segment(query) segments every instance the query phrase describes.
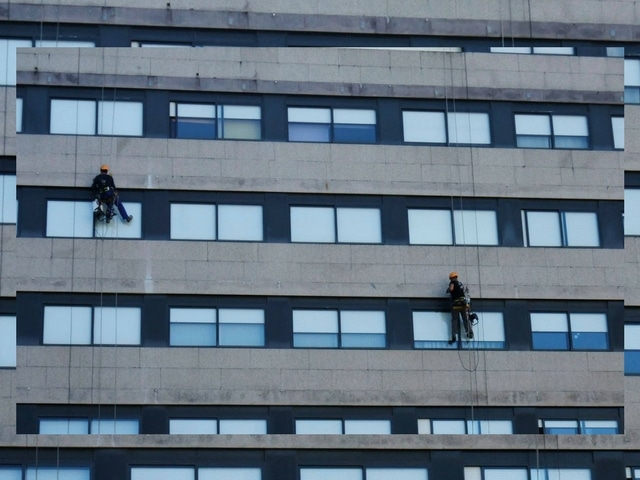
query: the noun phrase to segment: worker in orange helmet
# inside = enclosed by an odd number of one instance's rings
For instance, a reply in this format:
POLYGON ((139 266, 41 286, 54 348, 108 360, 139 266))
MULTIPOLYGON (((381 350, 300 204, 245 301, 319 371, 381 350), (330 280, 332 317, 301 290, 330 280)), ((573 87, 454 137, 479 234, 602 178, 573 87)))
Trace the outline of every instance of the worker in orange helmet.
POLYGON ((455 344, 460 334, 460 318, 461 316, 467 339, 473 339, 473 332, 469 316, 470 306, 467 299, 465 286, 459 281, 457 272, 451 272, 449 276, 449 285, 446 292, 450 295, 451 321, 451 339, 448 344, 455 344))
MULTIPOLYGON (((106 204, 109 209, 114 205, 116 206, 123 220, 129 223, 133 220, 133 215, 128 215, 124 206, 120 201, 117 189, 113 178, 109 172, 109 165, 103 164, 100 168, 100 173, 93 179, 92 190, 96 199, 106 204)), ((107 216, 107 222, 111 219, 107 216)))

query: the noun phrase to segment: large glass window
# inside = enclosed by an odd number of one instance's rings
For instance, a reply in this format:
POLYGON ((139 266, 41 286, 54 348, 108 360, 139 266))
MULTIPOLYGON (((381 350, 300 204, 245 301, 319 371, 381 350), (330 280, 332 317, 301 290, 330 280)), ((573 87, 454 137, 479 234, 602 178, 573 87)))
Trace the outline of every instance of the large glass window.
POLYGON ((625 351, 624 356, 624 372, 628 375, 640 375, 640 324, 626 324, 624 327, 624 347, 625 351))
POLYGON ((525 247, 531 246, 552 247, 600 247, 598 220, 596 212, 567 212, 522 210, 522 217, 525 247))
MULTIPOLYGON (((448 344, 451 337, 451 312, 421 311, 413 311, 413 320, 414 349, 423 349, 458 348, 458 344, 448 344)), ((474 341, 462 342, 462 348, 504 349, 506 345, 503 314, 499 312, 476 312, 478 319, 477 324, 473 326, 474 336, 474 341)))
POLYGON ((0 223, 4 223, 15 224, 17 219, 17 207, 16 184, 16 175, 0 175, 0 201, 2 202, 0 206, 0 223))
MULTIPOLYGON (((103 238, 141 238, 141 221, 128 222, 122 221, 119 217, 108 224, 104 222, 95 222, 94 217, 94 203, 86 201, 76 201, 48 200, 47 208, 46 237, 63 237, 86 238, 96 237, 103 238)), ((127 212, 136 218, 141 219, 142 207, 140 203, 134 203, 126 202, 127 212)))
POLYGON ((530 314, 532 333, 532 344, 534 350, 605 350, 609 349, 608 339, 607 316, 603 313, 566 313, 562 312, 548 313, 536 312, 530 314))
POLYGON ((624 102, 630 104, 636 104, 640 103, 640 60, 634 59, 624 59, 624 102))
POLYGON ((128 101, 107 101, 60 99, 52 99, 50 115, 50 134, 86 135, 143 136, 143 103, 128 101))
POLYGON ((28 467, 26 470, 25 480, 90 480, 91 476, 90 468, 76 467, 28 467))
POLYGON ((258 468, 207 468, 198 468, 198 480, 261 480, 262 476, 262 471, 258 468))
POLYGON ((591 480, 591 473, 589 469, 553 468, 534 469, 506 467, 464 467, 464 479, 467 480, 591 480))
POLYGON ((611 120, 612 129, 614 144, 614 149, 624 149, 624 117, 612 117, 611 120))
POLYGON ((491 143, 489 115, 485 113, 470 113, 466 112, 454 113, 447 113, 439 111, 403 111, 403 123, 404 141, 408 143, 461 144, 470 144, 487 145, 491 143))
POLYGON ((305 467, 300 469, 300 480, 428 480, 428 474, 426 469, 420 468, 403 468, 399 467, 381 468, 368 468, 364 469, 352 467, 317 467, 315 468, 305 467))
POLYGON ((618 422, 614 420, 568 420, 542 419, 539 422, 542 433, 549 434, 618 434, 618 422))
POLYGON ((387 420, 361 419, 297 419, 295 423, 296 434, 391 434, 391 422, 387 420))
POLYGON ((248 435, 263 434, 267 434, 267 424, 266 420, 260 419, 170 419, 169 424, 169 434, 243 434, 248 435))
POLYGON ((385 313, 381 311, 322 310, 293 310, 293 327, 294 347, 301 348, 382 348, 386 347, 386 328, 385 313))
POLYGON ((624 193, 624 234, 631 236, 640 235, 640 188, 625 188, 624 193))
POLYGON ((262 206, 250 205, 225 205, 173 203, 171 207, 171 239, 209 240, 250 241, 263 241, 263 211, 262 206))
POLYGON ((587 117, 578 115, 523 114, 515 114, 516 144, 518 148, 552 148, 585 149, 589 147, 589 137, 587 117))
POLYGON ((528 54, 562 55, 575 55, 575 49, 572 47, 490 47, 490 52, 493 53, 528 54))
POLYGON ((191 467, 173 467, 168 466, 164 467, 131 467, 131 480, 195 480, 195 469, 191 467))
POLYGON ((17 339, 16 316, 0 316, 0 367, 16 367, 17 339))
POLYGON ((94 314, 93 337, 94 344, 140 345, 141 341, 141 312, 140 308, 130 307, 94 307, 94 314))
POLYGON ((260 106, 240 105, 202 104, 170 102, 170 116, 172 127, 172 136, 176 138, 197 139, 227 139, 260 140, 262 136, 261 129, 261 110, 260 106))
POLYGON ((72 306, 45 306, 44 311, 43 344, 86 345, 92 344, 92 307, 72 306))
POLYGON ((513 429, 512 420, 484 420, 442 419, 418 419, 418 434, 513 434, 513 429))
POLYGON ((291 242, 337 243, 382 243, 381 217, 379 208, 309 207, 298 206, 290 208, 291 234, 291 242))
POLYGON ((16 70, 17 66, 16 59, 16 48, 28 48, 32 47, 32 41, 25 39, 0 39, 0 85, 16 86, 16 70))
POLYGON ((230 309, 200 308, 170 308, 170 346, 264 346, 264 309, 230 309))
POLYGON ((288 123, 289 141, 296 142, 325 142, 348 143, 376 143, 376 111, 371 109, 359 109, 300 107, 288 107, 288 123))
POLYGON ((425 245, 498 245, 497 212, 490 210, 457 210, 453 211, 441 209, 408 209, 409 233, 409 244, 425 245))

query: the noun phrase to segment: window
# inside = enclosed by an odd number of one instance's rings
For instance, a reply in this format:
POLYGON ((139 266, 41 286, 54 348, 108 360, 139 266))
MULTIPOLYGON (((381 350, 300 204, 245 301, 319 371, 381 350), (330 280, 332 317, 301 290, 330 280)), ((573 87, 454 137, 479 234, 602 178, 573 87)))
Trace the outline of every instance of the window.
POLYGON ((624 371, 626 375, 640 375, 640 324, 628 324, 624 326, 624 347, 625 351, 624 356, 624 371))
POLYGON ((265 342, 264 333, 264 309, 233 309, 227 308, 219 309, 211 308, 207 309, 191 308, 170 308, 170 346, 264 346, 265 342))
POLYGON ((0 367, 16 367, 17 339, 16 316, 0 316, 0 367))
POLYGON ((527 114, 515 114, 516 146, 520 148, 552 148, 585 149, 589 147, 589 138, 587 116, 571 115, 527 114))
POLYGON ((17 219, 17 207, 16 184, 16 175, 0 175, 0 200, 2 203, 0 206, 0 223, 6 223, 15 224, 17 219))
POLYGON ((0 85, 16 86, 16 70, 17 66, 16 59, 16 48, 28 48, 32 47, 32 40, 6 39, 0 39, 0 85))
POLYGON ((198 480, 261 480, 262 476, 262 471, 258 468, 198 468, 198 480))
POLYGON ((95 47, 95 42, 87 41, 56 40, 35 40, 35 47, 40 48, 88 48, 95 47))
POLYGON ((476 467, 464 467, 464 479, 467 480, 591 480, 591 473, 589 469, 550 468, 540 469, 531 469, 529 472, 526 468, 476 467))
POLYGON ((542 433, 549 434, 619 434, 617 421, 593 420, 554 420, 544 419, 539 421, 542 433))
POLYGON ((448 144, 472 144, 487 145, 491 143, 489 117, 488 113, 470 113, 466 112, 454 113, 448 113, 437 111, 403 111, 403 123, 404 141, 408 143, 418 142, 423 143, 448 144))
POLYGON ((614 149, 624 149, 624 117, 612 117, 611 120, 613 135, 614 145, 614 149))
POLYGON ((139 136, 143 136, 143 103, 139 102, 52 99, 51 101, 50 134, 139 136))
POLYGON ((94 307, 94 319, 93 332, 94 344, 140 345, 141 341, 141 313, 140 308, 126 307, 94 307))
POLYGON ((513 429, 511 420, 459 420, 437 419, 418 419, 418 434, 513 434, 513 429))
POLYGON ((291 237, 291 242, 342 243, 382 243, 380 210, 378 208, 306 207, 290 207, 291 237))
POLYGON ((172 129, 172 136, 176 138, 195 139, 227 139, 260 140, 262 136, 261 129, 261 110, 260 106, 236 105, 197 104, 170 102, 170 114, 172 129))
POLYGON ((91 476, 90 468, 84 468, 80 467, 74 468, 66 468, 62 467, 58 468, 52 467, 28 467, 26 470, 25 480, 90 480, 91 476))
MULTIPOLYGON (((48 200, 47 205, 46 237, 63 237, 86 238, 96 237, 109 238, 141 238, 141 222, 137 221, 128 223, 123 221, 118 217, 108 224, 103 222, 95 222, 93 211, 95 204, 87 201, 74 201, 48 200)), ((137 218, 141 218, 141 204, 126 202, 127 212, 137 218)))
POLYGON ((575 55, 575 49, 571 47, 504 47, 490 47, 490 53, 529 54, 561 55, 575 55))
POLYGON ((20 467, 0 466, 0 477, 4 480, 22 480, 22 468, 20 467))
MULTIPOLYGON (((413 311, 414 348, 421 349, 459 348, 457 344, 448 344, 451 337, 451 312, 421 311, 413 311)), ((462 342, 462 348, 502 349, 506 347, 503 314, 499 312, 476 312, 479 318, 477 325, 473 326, 475 341, 462 342)))
POLYGON ((530 472, 532 480, 590 480, 591 478, 591 473, 589 469, 580 469, 558 468, 547 468, 543 469, 531 469, 530 472))
POLYGON ((18 97, 16 99, 16 133, 21 133, 23 128, 22 126, 23 124, 23 99, 18 97))
POLYGON ((533 350, 608 350, 607 315, 600 313, 530 313, 533 350))
POLYGON ((267 434, 267 422, 263 419, 204 419, 178 419, 174 418, 169 420, 169 434, 207 434, 211 435, 222 434, 233 434, 248 435, 267 434))
POLYGON ((522 210, 522 216, 525 247, 533 246, 548 247, 598 247, 600 243, 597 213, 592 212, 526 211, 522 210))
POLYGON ((624 193, 624 234, 629 236, 634 235, 640 235, 640 188, 625 188, 624 193))
POLYGON ((262 206, 248 205, 183 204, 174 202, 171 206, 171 230, 170 234, 172 239, 211 240, 252 241, 263 241, 263 211, 262 206))
POLYGON ((630 104, 636 104, 640 103, 640 60, 632 59, 624 59, 624 102, 630 104))
POLYGON ((487 210, 457 210, 453 211, 441 209, 408 209, 409 233, 409 243, 416 245, 498 245, 498 239, 497 216, 495 211, 487 210))
POLYGON ((195 480, 195 469, 188 467, 131 467, 131 480, 195 480))
POLYGON ((381 311, 320 310, 293 310, 293 343, 295 348, 386 348, 386 326, 385 313, 381 311))
POLYGON ((376 420, 368 419, 356 420, 348 419, 344 420, 340 419, 297 419, 295 423, 296 434, 391 434, 391 424, 389 420, 376 420))
POLYGON ((86 345, 91 344, 92 322, 92 307, 68 306, 45 306, 44 311, 43 344, 86 345))
POLYGON ((314 108, 288 107, 288 123, 289 141, 296 142, 325 142, 348 143, 376 143, 376 111, 371 109, 314 108))
POLYGON ((323 468, 300 468, 300 480, 428 480, 428 475, 427 470, 422 468, 367 468, 363 471, 361 468, 347 467, 338 468, 322 467, 323 468))
POLYGON ((108 420, 102 419, 92 419, 90 423, 90 433, 93 434, 114 435, 119 434, 117 435, 125 434, 134 435, 139 433, 139 421, 136 419, 112 419, 108 420))
POLYGON ((89 434, 89 423, 87 419, 57 418, 41 418, 39 421, 39 434, 62 434, 66 435, 71 434, 89 434))

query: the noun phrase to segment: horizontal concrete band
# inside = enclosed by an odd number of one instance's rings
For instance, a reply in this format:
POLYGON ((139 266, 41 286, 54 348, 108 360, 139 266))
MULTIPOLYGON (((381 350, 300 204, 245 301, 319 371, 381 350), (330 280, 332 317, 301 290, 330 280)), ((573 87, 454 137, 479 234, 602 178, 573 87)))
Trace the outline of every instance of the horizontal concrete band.
POLYGON ((164 8, 160 9, 123 7, 50 5, 0 2, 0 20, 49 22, 56 23, 63 21, 71 23, 151 26, 193 28, 321 32, 365 34, 412 35, 432 35, 458 37, 481 37, 501 39, 521 38, 558 39, 561 31, 563 39, 575 39, 629 41, 636 41, 640 34, 640 26, 633 23, 632 17, 629 24, 619 23, 599 24, 572 22, 558 22, 498 19, 468 20, 441 18, 416 18, 385 16, 311 14, 307 13, 278 13, 242 11, 164 8))
POLYGON ((549 89, 528 89, 477 87, 455 87, 444 85, 416 85, 361 83, 304 82, 280 80, 259 80, 247 78, 233 79, 207 78, 198 76, 192 77, 161 77, 144 75, 82 74, 39 71, 35 72, 18 72, 17 84, 24 85, 69 86, 124 88, 138 89, 230 92, 247 93, 363 97, 415 98, 424 99, 462 99, 492 101, 510 101, 609 104, 624 104, 621 91, 596 91, 549 89))
POLYGON ((4 435, 0 439, 3 449, 14 448, 26 449, 67 448, 128 448, 213 449, 262 449, 277 450, 281 449, 382 450, 480 450, 485 449, 511 451, 515 450, 530 451, 553 451, 557 450, 580 451, 585 449, 607 451, 633 451, 635 444, 629 442, 624 435, 422 435, 367 435, 367 441, 363 441, 363 435, 171 435, 171 441, 167 441, 168 435, 4 435))

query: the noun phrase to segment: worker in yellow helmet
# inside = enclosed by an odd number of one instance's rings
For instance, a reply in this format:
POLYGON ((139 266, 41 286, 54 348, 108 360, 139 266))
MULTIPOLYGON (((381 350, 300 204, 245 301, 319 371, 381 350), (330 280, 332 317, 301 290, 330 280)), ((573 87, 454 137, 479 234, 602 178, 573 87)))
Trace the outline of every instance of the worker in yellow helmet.
MULTIPOLYGON (((129 223, 134 217, 128 214, 123 204, 121 203, 115 183, 112 177, 109 173, 109 165, 103 164, 100 168, 100 173, 93 179, 92 190, 96 199, 106 204, 109 211, 115 204, 123 220, 129 223)), ((108 223, 111 217, 108 215, 106 220, 108 223)))
POLYGON ((461 316, 467 339, 473 339, 473 332, 469 316, 470 306, 467 299, 465 286, 459 281, 457 272, 451 272, 449 276, 449 284, 447 292, 450 296, 451 318, 451 339, 449 344, 455 343, 460 335, 460 318, 461 316))

